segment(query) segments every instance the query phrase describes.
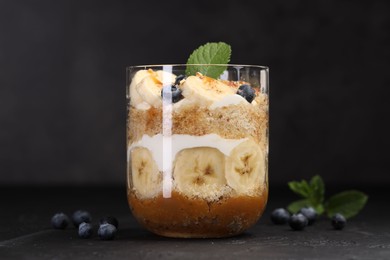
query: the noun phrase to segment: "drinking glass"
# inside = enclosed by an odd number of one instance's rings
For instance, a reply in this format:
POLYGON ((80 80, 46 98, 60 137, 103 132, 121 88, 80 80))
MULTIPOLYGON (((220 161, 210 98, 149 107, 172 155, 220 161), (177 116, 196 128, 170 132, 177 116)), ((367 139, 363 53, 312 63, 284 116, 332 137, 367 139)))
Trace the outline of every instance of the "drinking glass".
POLYGON ((192 65, 152 65, 132 66, 127 68, 127 194, 129 205, 134 216, 142 226, 156 234, 169 237, 199 238, 232 236, 242 233, 256 223, 263 213, 268 197, 268 152, 269 90, 268 67, 247 65, 208 65, 194 64, 192 65))

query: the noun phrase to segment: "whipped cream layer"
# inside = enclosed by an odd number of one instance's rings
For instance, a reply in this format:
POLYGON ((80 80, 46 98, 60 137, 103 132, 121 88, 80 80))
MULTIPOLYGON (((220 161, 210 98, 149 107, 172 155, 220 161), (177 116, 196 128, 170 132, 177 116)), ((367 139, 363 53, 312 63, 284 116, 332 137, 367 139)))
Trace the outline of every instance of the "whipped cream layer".
POLYGON ((215 148, 227 156, 229 156, 232 150, 237 146, 249 138, 235 139, 225 139, 216 134, 209 134, 201 136, 196 136, 180 134, 176 134, 169 136, 163 136, 162 134, 158 134, 151 137, 148 135, 143 135, 141 139, 128 147, 127 156, 127 160, 129 161, 131 150, 136 147, 143 147, 149 149, 160 171, 166 171, 170 169, 173 161, 177 153, 184 149, 199 147, 210 147, 215 148))

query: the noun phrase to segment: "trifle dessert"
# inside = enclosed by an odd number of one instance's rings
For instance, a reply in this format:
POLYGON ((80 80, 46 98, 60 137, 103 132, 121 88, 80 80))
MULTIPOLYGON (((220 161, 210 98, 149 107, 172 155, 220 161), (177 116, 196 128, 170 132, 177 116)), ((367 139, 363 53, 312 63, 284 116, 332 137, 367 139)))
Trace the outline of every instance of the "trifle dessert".
POLYGON ((268 195, 268 98, 266 82, 267 67, 240 67, 229 65, 224 73, 217 79, 206 76, 199 72, 194 75, 185 75, 185 65, 131 67, 129 71, 127 139, 127 149, 128 165, 127 169, 128 201, 134 216, 144 227, 156 234, 171 237, 224 237, 240 234, 257 222, 265 207, 268 195))

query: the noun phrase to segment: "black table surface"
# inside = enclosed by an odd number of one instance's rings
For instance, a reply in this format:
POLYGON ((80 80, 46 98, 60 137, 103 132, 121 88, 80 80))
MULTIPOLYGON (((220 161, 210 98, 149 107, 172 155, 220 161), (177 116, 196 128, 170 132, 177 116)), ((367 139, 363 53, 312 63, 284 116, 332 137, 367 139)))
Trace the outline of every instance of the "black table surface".
POLYGON ((345 229, 341 231, 333 230, 328 219, 324 217, 303 231, 293 231, 287 226, 276 226, 270 223, 270 214, 273 208, 285 206, 297 197, 283 187, 271 187, 269 200, 266 211, 258 223, 242 235, 223 239, 177 239, 160 237, 143 229, 132 216, 128 206, 125 187, 0 187, 0 259, 94 259, 98 258, 109 259, 390 259, 390 214, 388 209, 390 194, 384 187, 373 187, 363 189, 370 197, 366 208, 357 216, 349 220, 345 229), (70 215, 77 209, 87 209, 92 215, 94 225, 102 217, 109 215, 117 217, 120 222, 117 237, 111 241, 101 241, 96 234, 90 239, 78 238, 76 229, 70 226, 65 230, 55 230, 50 227, 50 219, 53 214, 61 211, 70 215))

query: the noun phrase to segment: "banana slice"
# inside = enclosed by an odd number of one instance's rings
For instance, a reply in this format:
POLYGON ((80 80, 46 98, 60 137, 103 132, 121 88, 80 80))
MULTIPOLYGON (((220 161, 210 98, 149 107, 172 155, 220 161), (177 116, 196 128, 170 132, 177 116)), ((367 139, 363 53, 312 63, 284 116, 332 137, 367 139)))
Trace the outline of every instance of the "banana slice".
POLYGON ((138 93, 141 97, 143 101, 156 108, 158 108, 162 106, 161 92, 162 86, 162 85, 158 79, 153 75, 151 76, 145 77, 140 83, 136 85, 136 89, 138 93))
POLYGON ((175 80, 176 76, 173 74, 162 70, 156 71, 150 70, 144 70, 137 72, 132 81, 130 88, 130 93, 131 99, 134 99, 133 105, 136 107, 138 106, 141 109, 145 107, 145 103, 156 108, 162 107, 161 91, 162 87, 166 85, 172 84, 175 80))
POLYGON ((155 196, 162 191, 162 174, 159 172, 158 167, 152 156, 151 152, 147 149, 143 147, 137 147, 131 150, 130 158, 131 170, 131 177, 133 186, 139 195, 146 198, 150 198, 155 196))
POLYGON ((264 181, 265 175, 265 161, 264 154, 259 145, 252 140, 248 140, 235 147, 232 151, 230 155, 226 160, 226 177, 228 185, 234 189, 238 194, 250 194, 260 187, 264 181))
POLYGON ((225 170, 225 159, 223 154, 217 149, 208 147, 200 147, 196 148, 191 148, 180 151, 176 157, 173 174, 175 185, 178 191, 190 197, 210 198, 227 187, 224 174, 225 170))
POLYGON ((136 85, 137 85, 146 77, 150 75, 150 72, 147 70, 139 70, 133 77, 131 80, 130 89, 130 104, 134 107, 136 107, 144 102, 141 96, 139 95, 137 90, 136 89, 136 85))
POLYGON ((199 73, 195 76, 189 76, 185 81, 182 86, 182 93, 184 97, 197 103, 202 106, 208 106, 215 102, 220 100, 226 96, 226 95, 230 95, 235 94, 234 88, 230 87, 222 82, 206 76, 204 76, 199 73))
POLYGON ((176 75, 166 71, 160 70, 159 70, 155 72, 155 76, 157 79, 163 86, 168 85, 174 83, 176 79, 176 75))

